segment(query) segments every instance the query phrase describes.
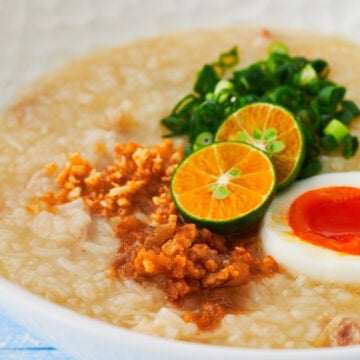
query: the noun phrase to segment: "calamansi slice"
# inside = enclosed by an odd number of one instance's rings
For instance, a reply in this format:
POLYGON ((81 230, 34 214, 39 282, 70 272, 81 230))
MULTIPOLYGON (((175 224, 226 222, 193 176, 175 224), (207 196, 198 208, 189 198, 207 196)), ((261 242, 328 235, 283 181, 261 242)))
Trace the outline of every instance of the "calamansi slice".
POLYGON ((301 168, 304 157, 304 138, 299 124, 291 113, 282 107, 267 103, 254 103, 241 108, 221 124, 215 137, 215 141, 221 141, 228 140, 241 141, 249 143, 268 153, 274 164, 277 176, 277 187, 279 191, 289 185, 296 177, 301 168))
POLYGON ((224 141, 204 147, 184 159, 174 172, 171 183, 171 190, 174 201, 180 213, 188 220, 200 226, 205 227, 213 231, 225 233, 236 232, 249 227, 261 219, 270 203, 276 187, 276 179, 275 170, 271 160, 266 153, 249 144, 231 141, 224 141))

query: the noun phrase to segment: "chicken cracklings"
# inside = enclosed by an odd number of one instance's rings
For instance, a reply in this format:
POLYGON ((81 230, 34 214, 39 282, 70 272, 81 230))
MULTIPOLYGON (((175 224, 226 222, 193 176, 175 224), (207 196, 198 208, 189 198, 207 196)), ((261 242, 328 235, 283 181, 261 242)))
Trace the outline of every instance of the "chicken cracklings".
MULTIPOLYGON (((111 266, 111 276, 121 279, 131 278, 145 286, 156 286, 162 289, 167 299, 184 311, 182 316, 185 322, 194 322, 202 330, 210 329, 217 325, 224 315, 240 310, 241 306, 232 300, 231 290, 254 280, 274 274, 277 270, 277 265, 271 257, 261 258, 257 251, 251 251, 240 245, 242 238, 229 239, 206 229, 199 229, 193 224, 185 224, 178 215, 170 194, 170 180, 173 172, 183 157, 182 151, 174 148, 172 142, 166 140, 160 145, 153 147, 142 147, 135 143, 119 144, 115 147, 115 162, 100 172, 77 153, 70 156, 67 165, 57 176, 58 191, 45 193, 43 197, 35 199, 32 211, 45 207, 50 211, 56 211, 56 206, 82 197, 92 216, 110 217, 115 223, 113 230, 120 243, 118 253, 111 266)), ((47 166, 48 173, 57 173, 55 167, 51 164, 47 166)))

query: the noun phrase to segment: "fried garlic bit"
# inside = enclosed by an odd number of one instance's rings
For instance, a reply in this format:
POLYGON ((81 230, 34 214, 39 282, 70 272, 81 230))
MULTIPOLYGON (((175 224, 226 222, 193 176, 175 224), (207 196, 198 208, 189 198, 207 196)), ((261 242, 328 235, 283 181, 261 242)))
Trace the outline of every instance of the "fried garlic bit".
POLYGON ((40 200, 50 208, 60 204, 66 203, 81 197, 93 213, 109 217, 123 216, 136 211, 147 213, 151 213, 154 206, 154 201, 160 205, 166 196, 161 190, 170 179, 173 171, 183 156, 182 150, 174 148, 171 141, 164 141, 161 145, 150 148, 142 147, 134 142, 115 145, 115 163, 101 171, 97 170, 86 160, 81 157, 79 153, 71 155, 67 164, 57 177, 58 192, 48 191, 40 200))

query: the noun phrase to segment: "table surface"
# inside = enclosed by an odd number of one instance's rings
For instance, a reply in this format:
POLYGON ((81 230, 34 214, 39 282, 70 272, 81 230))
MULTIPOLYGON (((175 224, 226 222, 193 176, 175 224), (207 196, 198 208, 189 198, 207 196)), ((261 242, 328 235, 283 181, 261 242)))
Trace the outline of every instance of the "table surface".
POLYGON ((25 329, 15 323, 6 316, 0 313, 0 359, 13 360, 76 360, 72 357, 67 355, 30 333, 25 329))

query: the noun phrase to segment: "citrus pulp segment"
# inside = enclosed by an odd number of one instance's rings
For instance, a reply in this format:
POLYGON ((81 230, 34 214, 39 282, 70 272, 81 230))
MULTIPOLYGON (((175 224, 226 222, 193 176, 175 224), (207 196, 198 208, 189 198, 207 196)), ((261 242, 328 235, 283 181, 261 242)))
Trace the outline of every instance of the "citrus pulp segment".
POLYGON ((241 108, 221 124, 216 134, 215 141, 220 141, 229 140, 246 142, 255 146, 268 153, 273 161, 276 170, 278 191, 289 185, 296 177, 301 168, 304 157, 304 137, 299 124, 291 113, 285 109, 279 106, 267 103, 254 103, 241 108))
POLYGON ((260 220, 270 203, 276 186, 276 179, 275 170, 271 160, 266 153, 249 144, 230 141, 226 141, 213 144, 196 151, 186 158, 177 168, 172 178, 171 185, 172 196, 179 211, 186 219, 198 225, 214 231, 226 233, 238 231, 248 227, 260 220))

